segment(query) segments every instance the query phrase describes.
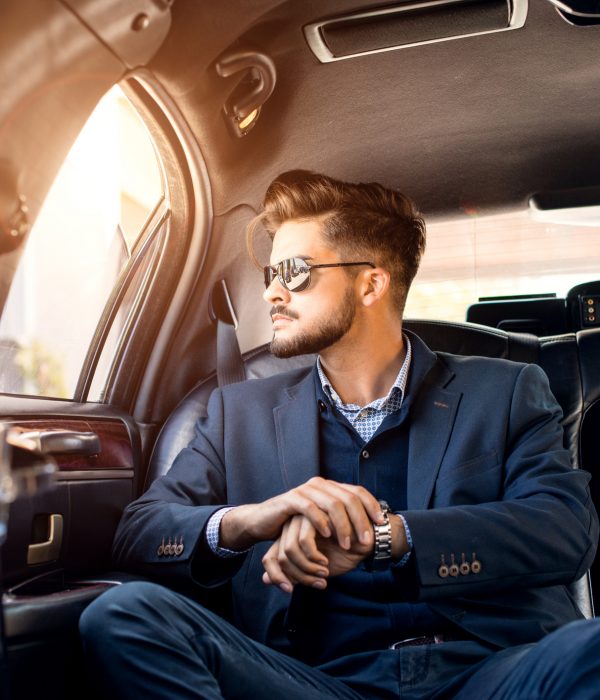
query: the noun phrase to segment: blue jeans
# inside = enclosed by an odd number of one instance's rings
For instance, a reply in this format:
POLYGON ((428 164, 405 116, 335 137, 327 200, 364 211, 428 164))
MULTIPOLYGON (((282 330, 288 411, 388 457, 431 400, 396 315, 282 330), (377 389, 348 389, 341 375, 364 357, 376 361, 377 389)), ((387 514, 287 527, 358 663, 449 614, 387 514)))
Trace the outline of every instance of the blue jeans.
POLYGON ((248 698, 252 700, 434 700, 592 700, 600 697, 600 620, 582 621, 567 625, 536 644, 521 645, 498 652, 476 641, 463 641, 354 654, 314 668, 253 641, 201 605, 166 588, 147 582, 134 582, 118 586, 101 595, 82 615, 80 626, 85 655, 96 682, 108 698, 181 700, 191 698, 208 700, 248 698))

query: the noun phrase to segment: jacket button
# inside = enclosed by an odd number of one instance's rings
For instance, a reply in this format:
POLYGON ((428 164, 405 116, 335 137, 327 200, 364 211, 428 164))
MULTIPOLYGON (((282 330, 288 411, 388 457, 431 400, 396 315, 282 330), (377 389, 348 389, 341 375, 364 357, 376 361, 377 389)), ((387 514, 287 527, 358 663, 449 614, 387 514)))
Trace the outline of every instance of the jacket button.
POLYGON ((324 413, 326 410, 326 406, 324 402, 320 399, 319 399, 317 403, 318 403, 318 409, 320 413, 324 413))
POLYGON ((369 459, 370 457, 370 455, 368 451, 367 450, 363 450, 361 454, 364 459, 369 459))
POLYGON ((482 569, 482 565, 480 561, 476 559, 476 555, 474 552, 472 555, 472 561, 470 565, 471 570, 473 574, 477 574, 481 572, 482 569))

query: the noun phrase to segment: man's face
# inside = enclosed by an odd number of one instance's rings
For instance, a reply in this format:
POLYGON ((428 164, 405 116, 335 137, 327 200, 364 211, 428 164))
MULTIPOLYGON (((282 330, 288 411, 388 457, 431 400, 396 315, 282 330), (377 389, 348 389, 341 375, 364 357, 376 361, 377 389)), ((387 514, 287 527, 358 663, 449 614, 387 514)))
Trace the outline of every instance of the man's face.
MULTIPOLYGON (((276 357, 289 357, 302 354, 318 353, 334 344, 347 335, 352 326, 356 311, 356 300, 353 282, 342 267, 311 270, 311 281, 308 288, 300 292, 290 292, 275 278, 263 295, 265 299, 272 307, 273 337, 270 348, 276 357)), ((325 245, 321 233, 321 221, 286 221, 278 230, 274 238, 270 264, 274 265, 287 258, 299 257, 311 264, 343 262, 335 251, 325 245)))

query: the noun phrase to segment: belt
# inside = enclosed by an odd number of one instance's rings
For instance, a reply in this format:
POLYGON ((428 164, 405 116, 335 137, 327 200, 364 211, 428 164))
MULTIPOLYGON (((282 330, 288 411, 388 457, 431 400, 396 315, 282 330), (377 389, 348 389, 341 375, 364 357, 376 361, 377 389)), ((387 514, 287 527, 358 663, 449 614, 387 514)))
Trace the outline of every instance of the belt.
POLYGON ((409 638, 396 642, 390 645, 389 649, 397 649, 405 647, 440 644, 451 641, 458 641, 460 637, 440 634, 436 635, 430 636, 424 636, 409 638))

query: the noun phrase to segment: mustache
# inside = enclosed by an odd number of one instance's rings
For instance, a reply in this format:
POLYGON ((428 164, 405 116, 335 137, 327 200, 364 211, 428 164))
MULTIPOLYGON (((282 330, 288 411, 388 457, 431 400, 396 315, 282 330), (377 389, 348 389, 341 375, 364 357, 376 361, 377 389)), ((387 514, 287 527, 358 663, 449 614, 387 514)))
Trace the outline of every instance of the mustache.
POLYGON ((300 317, 296 312, 294 312, 281 305, 276 305, 278 306, 273 306, 270 312, 271 317, 276 314, 284 315, 290 318, 297 319, 300 317))

